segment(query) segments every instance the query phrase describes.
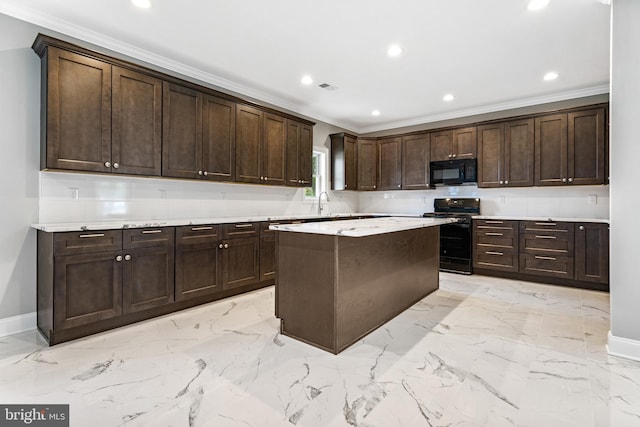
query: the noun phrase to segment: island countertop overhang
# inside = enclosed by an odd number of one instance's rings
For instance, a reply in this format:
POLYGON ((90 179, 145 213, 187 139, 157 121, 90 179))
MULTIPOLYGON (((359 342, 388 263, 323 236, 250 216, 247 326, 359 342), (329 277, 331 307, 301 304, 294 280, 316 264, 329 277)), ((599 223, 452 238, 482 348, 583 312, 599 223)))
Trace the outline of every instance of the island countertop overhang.
POLYGON ((314 222, 298 224, 293 224, 271 225, 268 229, 278 231, 317 234, 351 237, 363 237, 408 230, 415 229, 438 226, 457 222, 456 218, 418 218, 396 217, 385 217, 383 218, 376 218, 353 220, 346 220, 322 222, 314 222))

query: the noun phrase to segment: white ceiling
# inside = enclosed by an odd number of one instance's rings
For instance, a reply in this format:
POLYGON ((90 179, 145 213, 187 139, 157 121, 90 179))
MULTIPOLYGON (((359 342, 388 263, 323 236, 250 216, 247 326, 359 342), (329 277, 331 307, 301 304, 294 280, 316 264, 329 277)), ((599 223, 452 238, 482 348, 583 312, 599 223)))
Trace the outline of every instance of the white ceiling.
POLYGON ((0 12, 256 99, 359 133, 375 131, 445 119, 608 92, 610 7, 597 0, 552 0, 548 8, 535 12, 527 11, 527 0, 160 0, 154 0, 151 10, 137 9, 127 0, 0 0, 0 12), (405 49, 401 57, 389 58, 385 50, 394 42, 405 49), (552 70, 561 75, 553 82, 542 81, 543 74, 552 70), (314 84, 306 87, 299 82, 304 73, 313 76, 314 84), (455 101, 447 103, 441 99, 445 93, 455 94, 455 101), (320 82, 336 86, 335 90, 320 89, 320 82), (383 113, 376 118, 370 114, 375 108, 383 113))

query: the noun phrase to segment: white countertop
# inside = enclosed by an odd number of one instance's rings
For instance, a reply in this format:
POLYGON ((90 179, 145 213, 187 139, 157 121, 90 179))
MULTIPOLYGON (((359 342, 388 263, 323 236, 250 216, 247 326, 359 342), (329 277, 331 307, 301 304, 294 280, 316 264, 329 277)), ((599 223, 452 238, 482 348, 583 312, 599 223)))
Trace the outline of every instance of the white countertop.
POLYGON ((497 215, 493 216, 481 215, 476 215, 471 218, 473 219, 496 220, 513 220, 536 221, 542 221, 565 222, 579 222, 602 223, 609 223, 608 219, 580 218, 549 217, 529 216, 513 216, 497 215))
MULTIPOLYGON (((251 222, 273 221, 301 219, 316 219, 342 217, 348 217, 369 215, 376 216, 389 215, 391 214, 361 213, 337 213, 325 215, 303 215, 299 214, 262 216, 258 215, 253 216, 235 217, 219 217, 188 219, 137 220, 110 221, 98 222, 83 222, 32 224, 31 227, 45 232, 61 232, 78 231, 101 230, 159 227, 212 224, 251 222)), ((393 216, 404 216, 395 214, 393 216)), ((409 216, 418 216, 414 214, 409 216)))
POLYGON ((273 225, 269 227, 272 230, 292 232, 330 235, 352 237, 362 237, 408 230, 428 227, 439 226, 444 224, 457 222, 457 220, 449 218, 444 219, 434 218, 383 217, 385 218, 376 218, 353 220, 322 222, 316 222, 296 224, 273 225))

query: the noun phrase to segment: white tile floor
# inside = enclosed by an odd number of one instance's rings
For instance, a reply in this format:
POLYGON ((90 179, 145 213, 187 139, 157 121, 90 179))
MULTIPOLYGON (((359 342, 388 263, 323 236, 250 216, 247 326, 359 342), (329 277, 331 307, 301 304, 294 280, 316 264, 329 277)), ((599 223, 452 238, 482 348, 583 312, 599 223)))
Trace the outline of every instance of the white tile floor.
POLYGON ((609 294, 478 276, 440 275, 442 288, 339 355, 333 355, 279 335, 279 321, 273 317, 273 287, 50 348, 34 331, 0 339, 0 403, 70 403, 71 426, 350 426, 454 426, 609 427, 640 426, 640 363, 608 356, 605 347, 609 321, 609 294))

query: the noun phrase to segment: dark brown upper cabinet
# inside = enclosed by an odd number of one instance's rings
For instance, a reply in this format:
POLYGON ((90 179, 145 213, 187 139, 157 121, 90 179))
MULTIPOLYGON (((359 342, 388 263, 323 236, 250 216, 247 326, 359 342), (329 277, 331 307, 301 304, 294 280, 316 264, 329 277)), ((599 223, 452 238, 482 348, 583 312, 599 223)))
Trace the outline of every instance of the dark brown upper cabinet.
POLYGON ((599 108, 588 110, 558 114, 535 118, 535 185, 559 185, 576 184, 589 185, 606 183, 605 170, 605 108, 599 108))
POLYGON ((306 187, 311 185, 312 181, 313 132, 312 127, 296 121, 291 120, 287 120, 286 151, 286 185, 291 186, 306 187))
POLYGON ((357 189, 363 191, 377 190, 377 157, 378 151, 376 139, 357 139, 357 169, 358 173, 357 178, 357 189))
POLYGON ((42 108, 43 122, 47 124, 43 129, 42 168, 75 170, 157 176, 161 175, 162 89, 162 80, 128 69, 115 66, 97 59, 49 46, 46 55, 46 67, 43 73, 43 88, 46 92, 46 108, 42 108))
POLYGON ((431 161, 439 161, 457 159, 467 159, 476 158, 477 150, 477 128, 476 126, 436 132, 431 133, 431 161))
POLYGON ((358 161, 357 152, 357 137, 345 133, 331 134, 331 190, 357 190, 357 165, 358 161))
POLYGON ((534 123, 533 119, 520 120, 483 125, 478 127, 478 187, 498 187, 507 186, 511 187, 526 186, 532 186, 534 182, 534 123))
POLYGON ((378 141, 378 163, 377 178, 378 182, 377 187, 378 190, 400 190, 402 187, 402 139, 398 137, 382 139, 378 141))
POLYGON ((243 182, 262 183, 260 152, 262 144, 264 121, 264 115, 263 111, 244 105, 237 105, 236 146, 236 179, 243 182))
POLYGON ((402 189, 424 189, 429 188, 430 137, 430 134, 419 134, 402 137, 402 189))
POLYGON ((235 160, 234 156, 235 140, 235 103, 211 96, 190 88, 165 82, 163 92, 163 176, 181 178, 195 178, 213 180, 234 180, 235 160))
POLYGON ((286 156, 286 149, 287 127, 286 118, 273 114, 267 113, 264 117, 264 135, 262 143, 262 147, 259 151, 262 159, 261 182, 272 185, 285 185, 286 179, 286 166, 285 162, 286 156))

